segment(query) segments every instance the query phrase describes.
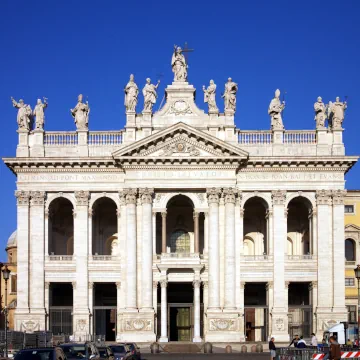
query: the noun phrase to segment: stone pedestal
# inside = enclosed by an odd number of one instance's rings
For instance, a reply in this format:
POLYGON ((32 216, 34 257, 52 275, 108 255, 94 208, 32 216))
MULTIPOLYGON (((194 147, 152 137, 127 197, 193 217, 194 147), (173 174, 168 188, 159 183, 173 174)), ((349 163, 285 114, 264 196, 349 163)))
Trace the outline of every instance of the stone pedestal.
POLYGON ((317 155, 330 155, 330 148, 332 140, 329 136, 328 130, 325 128, 318 128, 316 131, 317 142, 316 146, 317 150, 317 155))
POLYGON ((40 129, 37 129, 33 131, 31 136, 33 137, 31 146, 30 147, 30 156, 35 157, 43 157, 45 156, 44 147, 44 130, 40 129))
POLYGON ((88 341, 90 330, 90 324, 89 326, 90 317, 89 310, 87 309, 79 309, 74 311, 73 316, 73 330, 75 341, 80 342, 88 341))
POLYGON ((16 157, 29 157, 29 131, 25 129, 18 129, 17 131, 19 135, 18 136, 18 143, 16 151, 16 157))
POLYGON ((332 131, 333 136, 332 155, 338 156, 345 155, 345 148, 343 142, 343 129, 335 129, 333 130, 332 131))
POLYGON ((120 332, 117 337, 117 342, 152 342, 156 341, 156 338, 154 328, 154 311, 142 311, 138 312, 125 310, 120 316, 120 320, 121 328, 120 332))
POLYGON ((240 314, 237 312, 231 312, 223 311, 225 312, 210 310, 208 308, 207 315, 207 332, 205 336, 205 342, 240 342, 241 338, 240 333, 241 329, 240 314))
POLYGON ((77 130, 78 138, 78 155, 82 157, 87 157, 89 156, 88 147, 88 130, 77 130))

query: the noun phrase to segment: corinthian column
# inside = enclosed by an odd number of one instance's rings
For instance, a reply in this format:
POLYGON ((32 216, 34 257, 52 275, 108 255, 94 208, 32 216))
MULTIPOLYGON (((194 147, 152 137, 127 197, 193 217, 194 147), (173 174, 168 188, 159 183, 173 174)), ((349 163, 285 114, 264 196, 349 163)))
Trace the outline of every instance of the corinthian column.
POLYGON ((232 188, 228 188, 223 190, 224 195, 225 207, 225 269, 225 309, 236 309, 236 294, 235 290, 236 286, 235 277, 236 273, 235 262, 235 197, 237 193, 237 190, 232 188))
POLYGON ((128 188, 123 190, 122 194, 125 198, 126 210, 126 275, 127 288, 126 295, 126 309, 131 310, 137 309, 137 278, 136 274, 137 268, 137 254, 136 247, 137 249, 136 232, 136 211, 137 189, 128 188))
POLYGON ((153 293, 153 274, 152 269, 153 247, 153 242, 152 235, 153 237, 152 226, 152 206, 153 196, 154 190, 146 188, 144 189, 139 189, 139 194, 141 198, 142 206, 142 274, 141 272, 142 280, 142 302, 141 302, 143 310, 153 310, 153 293))
POLYGON ((208 259, 209 267, 208 283, 209 291, 208 310, 216 309, 220 309, 220 271, 219 248, 219 197, 221 193, 221 190, 217 188, 211 188, 207 189, 207 193, 209 208, 209 229, 208 233, 209 243, 209 261, 208 259))
POLYGON ((193 214, 194 222, 194 251, 195 253, 199 253, 199 212, 195 212, 195 210, 193 214))

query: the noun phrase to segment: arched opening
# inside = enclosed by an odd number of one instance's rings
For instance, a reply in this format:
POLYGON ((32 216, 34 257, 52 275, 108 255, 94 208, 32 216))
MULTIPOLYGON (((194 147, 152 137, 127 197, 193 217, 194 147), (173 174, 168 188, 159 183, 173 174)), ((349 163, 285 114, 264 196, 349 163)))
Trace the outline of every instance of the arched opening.
POLYGON ((244 256, 245 254, 245 245, 246 243, 248 248, 246 251, 251 252, 247 255, 263 255, 268 253, 268 243, 267 230, 268 226, 267 221, 267 217, 266 215, 268 207, 266 203, 262 198, 258 197, 254 197, 249 199, 245 202, 244 209, 244 228, 243 232, 244 240, 244 256))
POLYGON ((73 217, 73 206, 70 200, 60 197, 52 201, 49 206, 48 233, 48 247, 49 255, 73 255, 74 244, 73 239, 74 232, 73 217))
POLYGON ((346 261, 356 261, 356 247, 355 242, 353 239, 349 239, 349 238, 345 240, 345 255, 346 261))
POLYGON ((106 197, 103 197, 97 200, 96 200, 93 206, 92 225, 92 251, 93 255, 112 255, 111 251, 112 247, 115 247, 115 239, 117 239, 117 207, 115 202, 111 199, 106 197))
POLYGON ((287 232, 288 238, 292 239, 292 254, 287 255, 307 255, 311 254, 311 246, 310 239, 311 241, 310 222, 310 215, 312 212, 312 206, 308 199, 299 196, 291 200, 288 205, 287 224, 287 232))

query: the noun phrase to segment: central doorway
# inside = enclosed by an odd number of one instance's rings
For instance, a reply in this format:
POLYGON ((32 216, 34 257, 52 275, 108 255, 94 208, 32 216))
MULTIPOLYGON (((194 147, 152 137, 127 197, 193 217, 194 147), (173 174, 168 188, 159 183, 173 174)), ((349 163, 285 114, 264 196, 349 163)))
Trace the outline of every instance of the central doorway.
POLYGON ((192 314, 192 304, 171 304, 169 307, 170 331, 169 330, 170 341, 191 341, 192 325, 192 320, 191 322, 192 314))

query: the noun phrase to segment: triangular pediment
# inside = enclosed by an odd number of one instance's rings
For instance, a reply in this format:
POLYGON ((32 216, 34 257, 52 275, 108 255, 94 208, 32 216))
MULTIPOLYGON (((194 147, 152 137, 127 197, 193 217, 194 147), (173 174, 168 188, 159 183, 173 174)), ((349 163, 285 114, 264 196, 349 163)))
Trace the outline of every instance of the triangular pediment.
POLYGON ((180 122, 140 140, 126 146, 114 152, 113 157, 118 160, 125 159, 133 159, 139 162, 142 159, 168 159, 168 158, 189 160, 196 159, 231 159, 239 161, 247 160, 248 156, 247 152, 241 149, 193 127, 189 125, 180 122))
POLYGON ((354 224, 347 224, 345 227, 345 231, 348 232, 358 232, 356 231, 360 232, 360 227, 354 224))

